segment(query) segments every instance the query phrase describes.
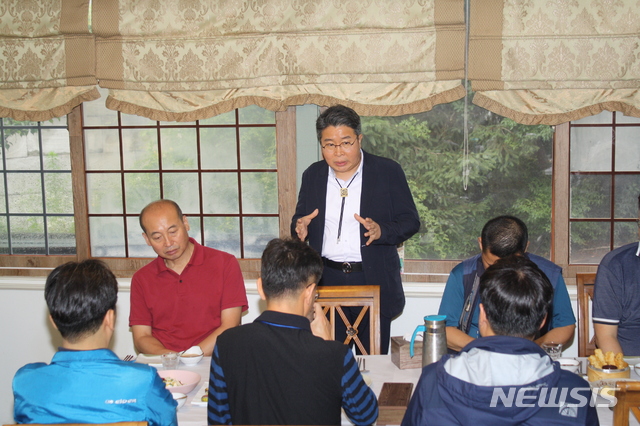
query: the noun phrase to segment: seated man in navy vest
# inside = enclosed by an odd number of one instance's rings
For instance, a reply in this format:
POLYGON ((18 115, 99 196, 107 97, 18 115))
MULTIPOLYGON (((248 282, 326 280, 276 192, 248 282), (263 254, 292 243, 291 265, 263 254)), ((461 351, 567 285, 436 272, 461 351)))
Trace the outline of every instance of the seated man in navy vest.
POLYGON ((562 268, 539 256, 525 253, 529 243, 527 227, 522 220, 512 216, 499 216, 488 221, 483 228, 481 236, 478 240, 481 253, 460 263, 452 270, 446 284, 439 310, 439 315, 446 315, 446 324, 447 344, 450 350, 458 351, 479 336, 478 321, 478 306, 480 302, 478 289, 479 279, 485 270, 497 260, 514 254, 523 255, 535 263, 546 275, 554 288, 554 296, 551 314, 536 337, 535 342, 541 345, 546 342, 552 342, 566 344, 573 336, 575 328, 575 319, 570 300, 562 274, 562 268))
POLYGON ((266 310, 253 323, 226 330, 218 337, 212 357, 209 387, 208 412, 208 424, 279 425, 339 425, 341 421, 341 407, 355 425, 370 425, 377 419, 378 409, 375 394, 365 383, 349 347, 331 339, 330 326, 320 306, 315 301, 317 284, 322 275, 323 263, 319 254, 307 244, 298 240, 275 239, 269 242, 262 256, 261 276, 256 283, 261 299, 266 299, 266 310))

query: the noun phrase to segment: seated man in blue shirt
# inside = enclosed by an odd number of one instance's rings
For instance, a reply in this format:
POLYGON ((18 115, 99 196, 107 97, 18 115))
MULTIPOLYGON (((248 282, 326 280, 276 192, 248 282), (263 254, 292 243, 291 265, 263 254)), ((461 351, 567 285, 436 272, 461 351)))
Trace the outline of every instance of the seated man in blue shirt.
POLYGON ((372 390, 365 384, 349 347, 331 339, 330 326, 321 308, 315 301, 317 283, 322 275, 323 263, 319 254, 307 244, 298 240, 275 239, 269 242, 262 256, 261 276, 256 283, 261 299, 266 299, 266 310, 253 323, 226 330, 218 337, 212 358, 209 387, 208 424, 279 425, 339 425, 341 421, 341 407, 355 425, 370 425, 378 418, 377 400, 372 390))
POLYGON ((596 409, 592 403, 589 383, 574 373, 562 370, 559 363, 554 361, 532 340, 548 316, 553 298, 553 288, 546 276, 534 263, 521 256, 513 256, 496 261, 480 278, 479 290, 482 301, 479 306, 479 329, 482 337, 471 341, 457 356, 445 355, 439 361, 424 368, 402 422, 402 426, 421 425, 561 425, 599 425, 596 409))
POLYGON ((55 268, 45 282, 45 296, 52 323, 61 334, 63 343, 50 364, 36 363, 26 365, 17 372, 13 381, 14 403, 14 418, 17 423, 107 423, 129 421, 147 421, 150 426, 177 426, 176 403, 153 367, 120 360, 114 353, 107 348, 114 332, 118 285, 115 277, 105 264, 97 260, 86 260, 80 263, 71 262, 55 268))
POLYGON ((561 268, 553 263, 539 256, 526 253, 529 244, 527 227, 522 220, 512 216, 500 216, 487 221, 478 240, 481 253, 460 263, 452 270, 446 284, 439 310, 439 315, 446 315, 447 346, 453 351, 458 351, 479 336, 478 321, 478 306, 480 302, 478 287, 479 280, 484 271, 498 259, 513 255, 522 255, 534 262, 546 275, 554 289, 554 296, 552 310, 544 325, 536 336, 535 342, 541 345, 546 342, 566 344, 573 336, 575 328, 575 318, 561 268))

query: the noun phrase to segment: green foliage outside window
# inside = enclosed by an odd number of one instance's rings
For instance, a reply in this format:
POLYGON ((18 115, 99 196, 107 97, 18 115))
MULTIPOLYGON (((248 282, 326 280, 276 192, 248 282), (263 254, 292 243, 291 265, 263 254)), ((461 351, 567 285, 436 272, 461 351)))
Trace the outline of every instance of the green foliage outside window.
POLYGON ((369 152, 394 159, 402 165, 419 212, 422 225, 420 231, 405 244, 405 258, 410 259, 463 259, 478 252, 477 239, 485 222, 495 216, 509 214, 522 218, 529 228, 530 244, 529 251, 546 257, 550 254, 551 237, 552 144, 553 128, 544 125, 530 126, 522 125, 473 105, 469 105, 469 173, 467 190, 463 185, 463 99, 449 104, 438 105, 429 112, 399 117, 363 117, 363 148, 369 152))

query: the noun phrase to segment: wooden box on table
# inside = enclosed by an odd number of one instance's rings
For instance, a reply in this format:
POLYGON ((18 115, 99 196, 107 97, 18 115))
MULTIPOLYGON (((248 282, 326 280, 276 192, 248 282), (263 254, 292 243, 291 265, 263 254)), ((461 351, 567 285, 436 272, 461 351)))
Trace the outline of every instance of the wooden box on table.
POLYGON ((422 368, 422 341, 414 341, 414 357, 410 358, 410 342, 408 342, 401 336, 394 337, 391 337, 391 361, 400 369, 422 368))
POLYGON ((381 426, 386 425, 400 425, 407 409, 411 396, 413 387, 413 383, 390 383, 384 382, 382 388, 380 395, 378 398, 379 414, 376 424, 381 426))

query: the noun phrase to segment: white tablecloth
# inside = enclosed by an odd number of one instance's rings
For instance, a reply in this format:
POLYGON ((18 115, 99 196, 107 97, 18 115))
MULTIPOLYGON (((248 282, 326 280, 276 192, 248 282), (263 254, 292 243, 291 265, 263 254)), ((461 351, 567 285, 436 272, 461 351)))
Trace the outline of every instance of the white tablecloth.
MULTIPOLYGON (((372 379, 371 387, 378 396, 384 382, 390 382, 413 383, 415 387, 420 375, 421 369, 411 369, 401 370, 392 363, 389 355, 364 356, 366 367, 370 372, 363 373, 372 379)), ((187 402, 178 412, 178 418, 179 426, 203 426, 207 424, 207 410, 205 406, 192 405, 191 402, 203 383, 209 380, 210 357, 205 357, 195 366, 191 367, 180 364, 179 368, 194 371, 201 375, 200 383, 188 396, 187 402)), ((597 408, 600 424, 604 426, 609 426, 613 424, 613 411, 603 405, 607 402, 599 397, 598 402, 603 406, 597 408)), ((639 373, 632 369, 631 378, 640 380, 639 373)), ((630 425, 639 425, 632 414, 630 425)), ((350 425, 349 421, 343 415, 343 424, 350 425)))

